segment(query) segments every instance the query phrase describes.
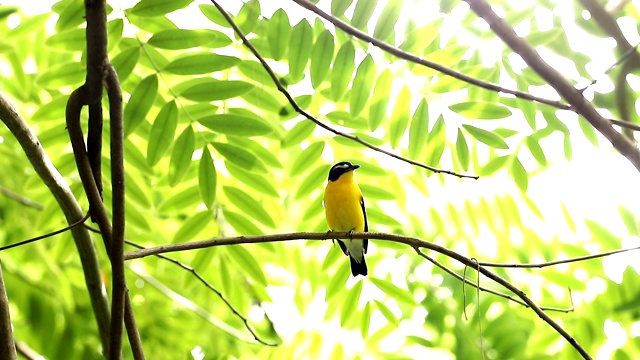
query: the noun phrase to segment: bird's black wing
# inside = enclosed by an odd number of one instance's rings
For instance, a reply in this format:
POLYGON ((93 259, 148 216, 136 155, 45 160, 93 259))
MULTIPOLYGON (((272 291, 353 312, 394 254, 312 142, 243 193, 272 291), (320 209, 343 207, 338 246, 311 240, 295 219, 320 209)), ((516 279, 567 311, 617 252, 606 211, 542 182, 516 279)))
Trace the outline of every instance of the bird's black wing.
MULTIPOLYGON (((361 195, 361 198, 360 203, 364 218, 364 232, 368 232, 368 227, 367 216, 364 201, 364 199, 361 195)), ((368 246, 368 239, 364 239, 363 244, 364 253, 366 254, 368 246)))

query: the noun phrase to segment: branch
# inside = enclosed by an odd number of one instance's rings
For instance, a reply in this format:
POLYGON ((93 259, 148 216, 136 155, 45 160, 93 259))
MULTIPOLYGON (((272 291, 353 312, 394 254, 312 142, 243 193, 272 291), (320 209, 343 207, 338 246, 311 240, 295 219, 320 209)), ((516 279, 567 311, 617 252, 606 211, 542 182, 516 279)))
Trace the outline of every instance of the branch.
POLYGON ((9 301, 7 295, 2 273, 2 264, 0 261, 0 359, 17 360, 17 357, 14 339, 12 329, 9 307, 9 301))
POLYGON ((640 246, 637 247, 624 249, 620 249, 607 252, 584 256, 561 260, 558 260, 540 263, 520 264, 490 263, 492 262, 480 262, 481 266, 489 267, 512 268, 542 268, 556 265, 582 261, 605 257, 616 254, 631 251, 640 250, 640 246))
POLYGON ((0 252, 11 248, 17 247, 33 242, 46 238, 51 237, 56 235, 67 231, 83 223, 89 218, 88 212, 84 217, 75 223, 61 229, 42 235, 15 243, 0 247, 0 252))
MULTIPOLYGON (((278 344, 266 342, 267 341, 261 339, 255 331, 250 325, 247 318, 240 313, 225 297, 223 294, 201 276, 194 268, 174 259, 158 253, 156 256, 162 259, 170 262, 189 272, 210 290, 216 294, 232 312, 235 315, 242 321, 245 327, 251 334, 258 343, 268 346, 277 346, 278 344)), ((138 248, 139 249, 145 249, 144 247, 130 241, 125 240, 127 244, 138 248)))
POLYGON ((129 260, 163 253, 226 245, 271 242, 305 239, 314 240, 339 239, 371 239, 384 240, 403 243, 412 247, 426 248, 443 254, 458 261, 463 264, 477 269, 482 274, 503 286, 515 294, 525 303, 541 318, 546 322, 562 336, 586 359, 592 359, 586 351, 574 338, 552 319, 523 292, 502 278, 482 266, 478 266, 476 261, 443 247, 420 239, 398 235, 372 232, 362 233, 335 232, 329 233, 303 233, 291 233, 267 235, 243 236, 237 237, 213 239, 188 243, 166 245, 124 253, 124 259, 129 260))
POLYGON ((43 205, 37 202, 25 197, 18 194, 2 186, 0 186, 0 192, 9 198, 25 206, 31 207, 36 209, 39 210, 43 210, 43 205))
MULTIPOLYGON (((418 248, 414 246, 414 249, 419 255, 435 265, 450 275, 454 277, 462 282, 473 286, 480 290, 506 299, 510 301, 514 302, 527 308, 530 306, 522 301, 511 296, 497 291, 480 286, 476 283, 469 280, 464 276, 462 276, 452 270, 448 268, 443 264, 439 262, 431 257, 425 254, 418 248)), ((551 307, 539 307, 545 311, 553 311, 567 313, 575 311, 573 307, 566 309, 551 307)), ((480 263, 481 267, 485 264, 480 263)))
POLYGON ((540 56, 526 41, 519 37, 509 25, 493 11, 488 3, 484 0, 465 0, 476 14, 488 23, 493 31, 537 73, 564 98, 568 101, 574 111, 583 116, 588 122, 608 139, 616 150, 623 155, 640 171, 640 152, 636 146, 623 135, 614 129, 609 121, 601 116, 591 104, 583 96, 581 92, 576 89, 564 78, 562 74, 547 64, 540 56))
MULTIPOLYGON (((65 216, 68 224, 72 224, 83 218, 84 214, 66 181, 53 165, 41 145, 37 137, 25 121, 0 91, 0 118, 18 141, 26 155, 30 164, 57 201, 65 216)), ((110 317, 108 300, 103 291, 103 284, 94 244, 88 231, 80 227, 74 227, 71 232, 79 254, 86 283, 102 344, 106 349, 108 336, 110 317)))
POLYGON ((44 357, 31 348, 26 344, 22 342, 16 342, 16 346, 15 346, 18 353, 23 357, 28 360, 40 360, 44 359, 44 357))
POLYGON ((519 98, 544 104, 563 110, 571 110, 570 106, 564 103, 534 96, 528 93, 508 89, 495 84, 480 80, 451 69, 439 64, 425 59, 404 51, 375 38, 370 36, 366 33, 323 11, 308 0, 292 0, 299 5, 311 11, 331 23, 337 28, 352 36, 369 43, 401 59, 427 67, 467 83, 489 90, 512 95, 519 98))
POLYGON ((447 170, 438 169, 412 160, 382 149, 371 144, 353 135, 339 131, 325 124, 302 109, 288 92, 275 73, 253 45, 245 36, 241 30, 231 17, 215 0, 210 0, 213 4, 232 27, 237 35, 242 39, 243 43, 259 61, 277 87, 280 92, 284 94, 290 104, 298 113, 322 128, 334 134, 354 141, 368 148, 399 160, 431 171, 435 173, 442 173, 452 175, 461 178, 468 178, 477 179, 479 176, 466 175, 447 170))

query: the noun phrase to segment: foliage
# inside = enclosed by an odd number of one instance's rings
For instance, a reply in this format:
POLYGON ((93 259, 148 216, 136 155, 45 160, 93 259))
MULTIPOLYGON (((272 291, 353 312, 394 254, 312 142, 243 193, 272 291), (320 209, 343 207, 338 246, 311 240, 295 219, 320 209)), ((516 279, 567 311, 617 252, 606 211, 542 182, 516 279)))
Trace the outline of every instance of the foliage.
MULTIPOLYGON (((427 165, 482 176, 476 181, 437 174, 396 161, 322 129, 295 111, 256 59, 250 54, 215 7, 206 2, 142 0, 130 9, 113 7, 109 15, 109 56, 118 73, 125 97, 127 239, 147 247, 224 236, 326 230, 321 198, 330 163, 345 159, 361 165, 357 176, 365 197, 371 230, 418 237, 489 262, 528 263, 585 255, 588 249, 613 250, 622 247, 622 237, 639 235, 634 209, 619 208, 628 233, 612 233, 604 220, 585 220, 557 198, 545 201, 563 214, 558 219, 543 210, 528 191, 554 167, 569 163, 583 151, 606 151, 606 145, 587 122, 565 117, 558 109, 477 88, 427 68, 394 57, 340 32, 289 2, 276 2, 283 8, 267 9, 266 1, 248 0, 235 13, 234 20, 270 65, 300 107, 329 126, 427 165)), ((169 255, 192 267, 223 294, 265 341, 282 343, 276 347, 258 346, 226 304, 191 274, 164 260, 152 257, 128 262, 127 280, 147 358, 181 358, 203 354, 208 358, 416 358, 480 358, 483 350, 487 359, 576 358, 575 350, 528 309, 499 297, 473 290, 416 255, 412 248, 389 242, 372 242, 367 255, 370 277, 350 279, 347 259, 329 242, 303 241, 226 246, 169 255)), ((79 0, 60 0, 48 14, 27 15, 17 8, 1 7, 1 86, 33 127, 48 155, 86 207, 65 125, 65 105, 71 90, 83 83, 85 74, 84 4, 79 0)), ((1 253, 16 338, 49 358, 80 359, 100 357, 99 339, 83 280, 81 266, 69 233, 1 253)), ((424 2, 331 1, 330 12, 359 29, 404 50, 485 81, 512 85, 526 92, 545 83, 528 67, 517 68, 510 49, 496 43, 492 32, 475 26, 476 17, 466 6, 444 3, 440 9, 424 2), (412 18, 412 14, 429 14, 427 18, 412 18)), ((568 313, 549 312, 594 356, 608 340, 602 327, 614 320, 631 338, 637 317, 637 273, 628 268, 619 284, 609 279, 600 260, 540 269, 500 269, 496 272, 533 297, 538 305, 576 309, 568 313)), ((28 164, 15 139, 4 127, 0 131, 0 186, 42 204, 41 211, 0 196, 0 246, 64 227, 64 215, 28 164)), ((513 8, 508 1, 494 1, 530 43, 574 63, 575 82, 591 78, 585 67, 593 59, 573 49, 552 2, 540 1, 535 5, 542 15, 530 19, 533 4, 513 8), (539 23, 543 18, 556 24, 548 30, 539 23)), ((572 6, 580 36, 605 37, 601 30, 582 18, 580 4, 572 6)), ((614 92, 597 92, 593 102, 618 117, 614 92)), ((630 340, 615 354, 620 358, 638 358, 639 342, 630 340)), ((453 260, 433 252, 433 258, 462 275, 464 269, 453 260)), ((105 279, 109 279, 109 264, 102 245, 97 246, 105 279)), ((616 16, 639 17, 630 5, 616 16)), ((105 204, 110 207, 109 177, 105 175, 105 204)), ((106 155, 103 172, 110 173, 106 155)), ((480 284, 495 288, 486 278, 480 284)))

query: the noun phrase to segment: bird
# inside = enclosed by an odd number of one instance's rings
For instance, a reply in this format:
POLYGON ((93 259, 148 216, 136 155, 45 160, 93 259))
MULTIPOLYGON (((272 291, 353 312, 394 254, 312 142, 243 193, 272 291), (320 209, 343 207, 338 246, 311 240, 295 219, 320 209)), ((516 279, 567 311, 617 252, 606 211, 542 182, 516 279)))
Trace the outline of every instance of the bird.
MULTIPOLYGON (((329 172, 327 184, 324 195, 324 203, 326 220, 331 232, 369 232, 363 194, 354 179, 354 171, 361 167, 350 162, 342 161, 332 166, 329 172)), ((351 271, 354 278, 358 275, 367 276, 368 271, 364 256, 367 251, 368 239, 350 239, 346 240, 336 240, 344 254, 350 258, 351 271)))

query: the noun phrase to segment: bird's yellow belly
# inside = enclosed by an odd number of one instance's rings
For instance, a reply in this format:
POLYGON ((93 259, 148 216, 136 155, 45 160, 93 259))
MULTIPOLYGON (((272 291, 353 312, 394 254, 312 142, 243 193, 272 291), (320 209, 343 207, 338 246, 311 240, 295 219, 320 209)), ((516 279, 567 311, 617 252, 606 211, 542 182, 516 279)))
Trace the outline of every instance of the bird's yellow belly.
POLYGON ((327 222, 329 227, 332 231, 341 232, 353 231, 360 232, 364 231, 365 222, 363 212, 360 203, 362 194, 356 184, 337 185, 339 184, 329 184, 328 187, 333 185, 335 188, 330 191, 325 191, 324 203, 327 222))

